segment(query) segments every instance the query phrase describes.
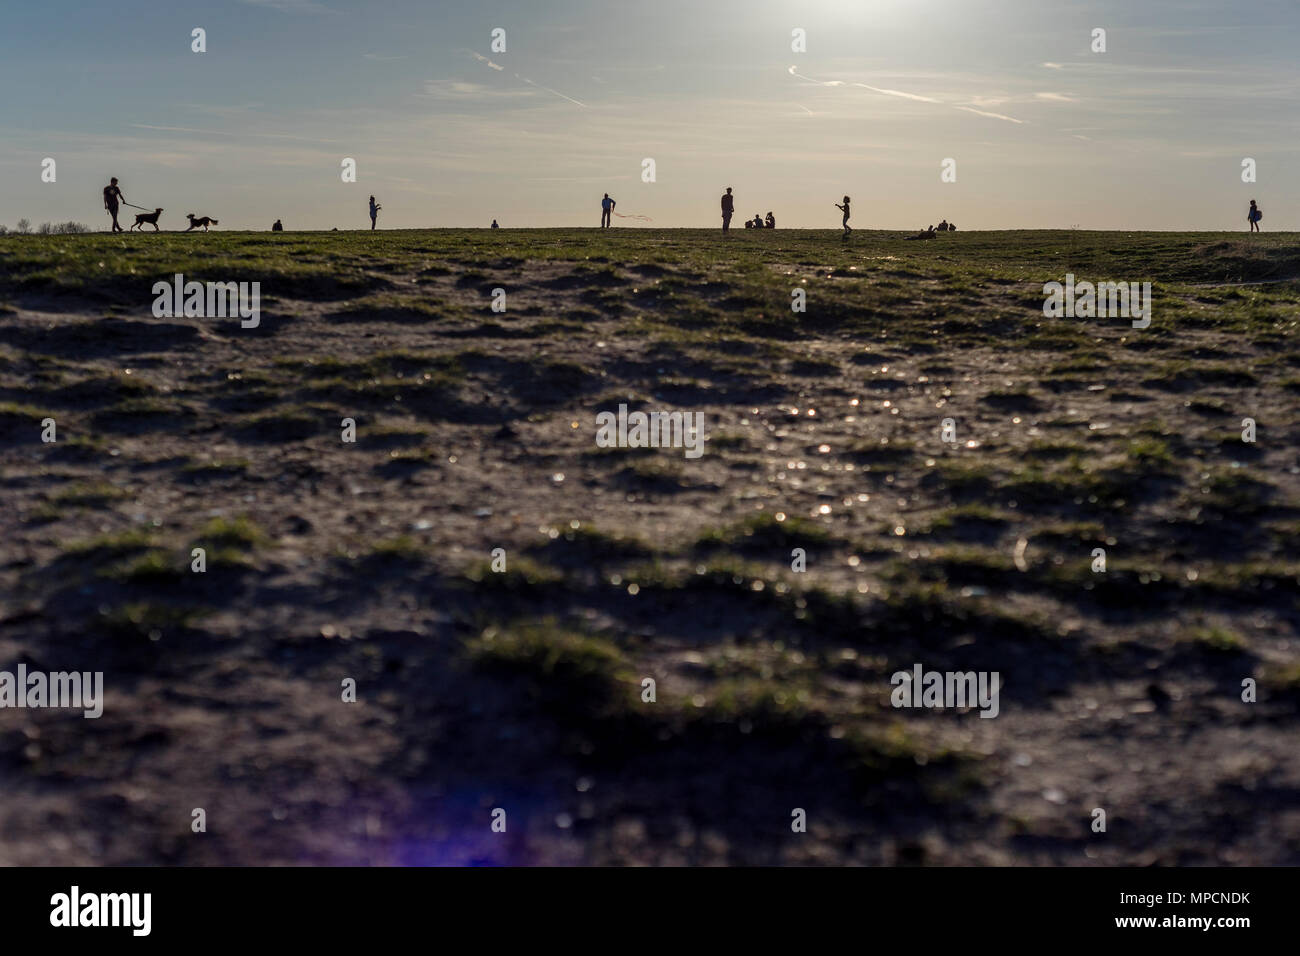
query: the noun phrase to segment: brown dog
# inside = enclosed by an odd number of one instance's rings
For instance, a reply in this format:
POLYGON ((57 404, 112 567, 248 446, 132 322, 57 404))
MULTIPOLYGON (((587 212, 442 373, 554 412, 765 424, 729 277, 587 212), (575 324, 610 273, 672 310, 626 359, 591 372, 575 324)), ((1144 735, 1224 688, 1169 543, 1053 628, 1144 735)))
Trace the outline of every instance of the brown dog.
POLYGON ((190 231, 202 225, 205 232, 208 231, 208 225, 219 225, 219 221, 214 218, 206 217, 196 217, 191 213, 187 214, 190 225, 186 232, 190 231))
POLYGON ((159 231, 158 220, 163 209, 160 207, 151 213, 144 213, 136 214, 134 223, 129 230, 130 232, 146 223, 155 225, 155 231, 159 231))

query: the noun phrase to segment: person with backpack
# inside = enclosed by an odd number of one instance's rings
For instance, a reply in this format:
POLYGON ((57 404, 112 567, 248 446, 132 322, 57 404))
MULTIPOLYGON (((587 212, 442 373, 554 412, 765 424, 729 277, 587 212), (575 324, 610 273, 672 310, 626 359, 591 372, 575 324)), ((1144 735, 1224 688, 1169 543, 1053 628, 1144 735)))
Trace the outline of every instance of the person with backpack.
POLYGON ((1262 217, 1262 213, 1257 206, 1256 200, 1252 199, 1250 202, 1250 206, 1248 214, 1249 231, 1254 232, 1259 232, 1259 222, 1262 217))

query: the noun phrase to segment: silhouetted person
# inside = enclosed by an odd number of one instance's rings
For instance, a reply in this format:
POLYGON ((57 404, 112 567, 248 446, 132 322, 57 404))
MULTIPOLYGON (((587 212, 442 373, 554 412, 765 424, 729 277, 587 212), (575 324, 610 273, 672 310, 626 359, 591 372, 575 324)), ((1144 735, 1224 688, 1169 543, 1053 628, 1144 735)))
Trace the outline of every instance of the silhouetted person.
POLYGON ((1262 212, 1257 208, 1256 200, 1252 199, 1250 202, 1250 206, 1248 214, 1248 221, 1250 225, 1250 231, 1255 232, 1260 232, 1258 224, 1262 216, 1262 212))
POLYGON ((369 196, 369 213, 372 223, 372 232, 376 227, 377 212, 382 209, 381 205, 377 204, 373 195, 369 196))
POLYGON ((278 218, 271 228, 272 228, 272 231, 283 231, 283 227, 281 222, 278 218))
POLYGON ((499 226, 498 222, 494 219, 491 224, 491 229, 497 229, 500 227, 499 226))
POLYGON ((940 223, 937 227, 937 231, 941 231, 946 232, 950 228, 945 218, 940 223))
POLYGON ((109 185, 103 188, 104 204, 112 218, 112 232, 123 232, 117 219, 119 208, 119 202, 126 203, 118 185, 117 177, 112 177, 109 185))
POLYGON ((843 199, 843 204, 835 204, 837 208, 841 209, 843 213, 842 223, 845 237, 852 231, 848 223, 850 216, 850 197, 846 196, 843 199))
POLYGON ((775 219, 773 214, 770 210, 765 219, 765 228, 771 229, 775 229, 775 219))
POLYGON ((731 187, 727 187, 725 193, 721 198, 721 207, 723 224, 722 229, 724 233, 729 232, 729 227, 734 211, 734 200, 731 187))
POLYGON ((602 213, 601 218, 601 227, 606 228, 610 227, 612 214, 616 203, 606 192, 601 202, 602 213))
POLYGON ((744 224, 744 228, 748 229, 752 229, 754 224, 752 220, 746 219, 744 224))

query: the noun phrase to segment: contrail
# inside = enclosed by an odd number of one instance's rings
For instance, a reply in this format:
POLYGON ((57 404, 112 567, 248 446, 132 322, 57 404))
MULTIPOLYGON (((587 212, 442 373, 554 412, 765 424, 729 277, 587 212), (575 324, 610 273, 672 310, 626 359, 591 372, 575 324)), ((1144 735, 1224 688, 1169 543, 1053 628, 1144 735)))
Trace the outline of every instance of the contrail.
POLYGON ((955 109, 967 111, 978 115, 1023 125, 1025 121, 1020 120, 1003 114, 985 111, 965 106, 954 106, 955 109))
POLYGON ((830 87, 847 86, 853 86, 870 90, 877 93, 930 103, 940 103, 940 101, 929 97, 895 90, 874 87, 867 84, 855 82, 851 83, 845 81, 835 80, 825 81, 817 80, 797 72, 797 68, 792 65, 789 69, 789 74, 817 84, 830 87))
POLYGON ((554 89, 544 86, 533 81, 518 74, 514 74, 515 77, 528 84, 547 91, 579 106, 585 109, 590 107, 585 104, 554 89))
POLYGON ((917 101, 932 103, 940 103, 941 101, 928 97, 894 90, 873 87, 866 84, 854 82, 849 85, 867 89, 877 93, 899 97, 917 101))
POLYGON ((831 87, 850 86, 866 89, 880 94, 902 98, 914 101, 950 106, 952 108, 969 112, 982 116, 1023 125, 1024 121, 1002 114, 985 111, 965 106, 958 106, 933 98, 908 92, 876 87, 863 83, 834 80, 830 81, 818 80, 798 72, 794 65, 788 68, 788 74, 819 85, 831 87))
MULTIPOLYGON (((590 108, 587 104, 583 103, 556 90, 537 83, 514 72, 514 77, 527 84, 546 91, 585 109, 590 108)), ((498 71, 504 71, 505 67, 474 51, 470 51, 472 56, 477 60, 498 71)))

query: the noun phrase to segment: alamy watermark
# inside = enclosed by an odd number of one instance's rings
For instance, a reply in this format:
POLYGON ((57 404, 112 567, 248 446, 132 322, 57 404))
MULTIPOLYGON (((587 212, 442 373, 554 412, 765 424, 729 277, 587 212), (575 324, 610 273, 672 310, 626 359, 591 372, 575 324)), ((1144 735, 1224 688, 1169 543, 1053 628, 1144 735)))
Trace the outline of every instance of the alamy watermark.
POLYGON ((260 323, 260 282, 211 282, 185 281, 183 274, 176 273, 173 282, 157 281, 151 290, 156 297, 153 304, 154 318, 175 317, 239 317, 241 328, 256 328, 260 323))
POLYGON ((83 893, 78 885, 72 885, 68 893, 57 893, 51 896, 50 925, 57 928, 100 927, 117 927, 130 928, 134 937, 150 936, 151 924, 152 894, 147 892, 115 893, 83 893))
POLYGON ((86 719, 100 718, 103 711, 103 672, 54 672, 28 671, 25 664, 19 663, 15 672, 0 671, 0 708, 81 708, 86 719))
POLYGON ((1076 282, 1074 274, 1068 273, 1064 284, 1056 281, 1046 282, 1043 287, 1044 300, 1043 315, 1050 318, 1109 318, 1133 318, 1132 327, 1142 329, 1151 325, 1151 282, 1101 282, 1094 284, 1088 281, 1076 282))
POLYGON ((930 708, 934 709, 980 707, 980 718, 995 718, 999 712, 1000 672, 955 672, 925 671, 921 663, 916 663, 911 671, 898 671, 893 674, 890 681, 895 687, 891 694, 892 707, 930 708))
POLYGON ((596 417, 597 430, 595 438, 597 446, 603 448, 685 448, 685 458, 696 459, 703 455, 704 429, 704 416, 702 412, 628 412, 627 404, 619 404, 617 413, 610 411, 599 412, 596 417))

